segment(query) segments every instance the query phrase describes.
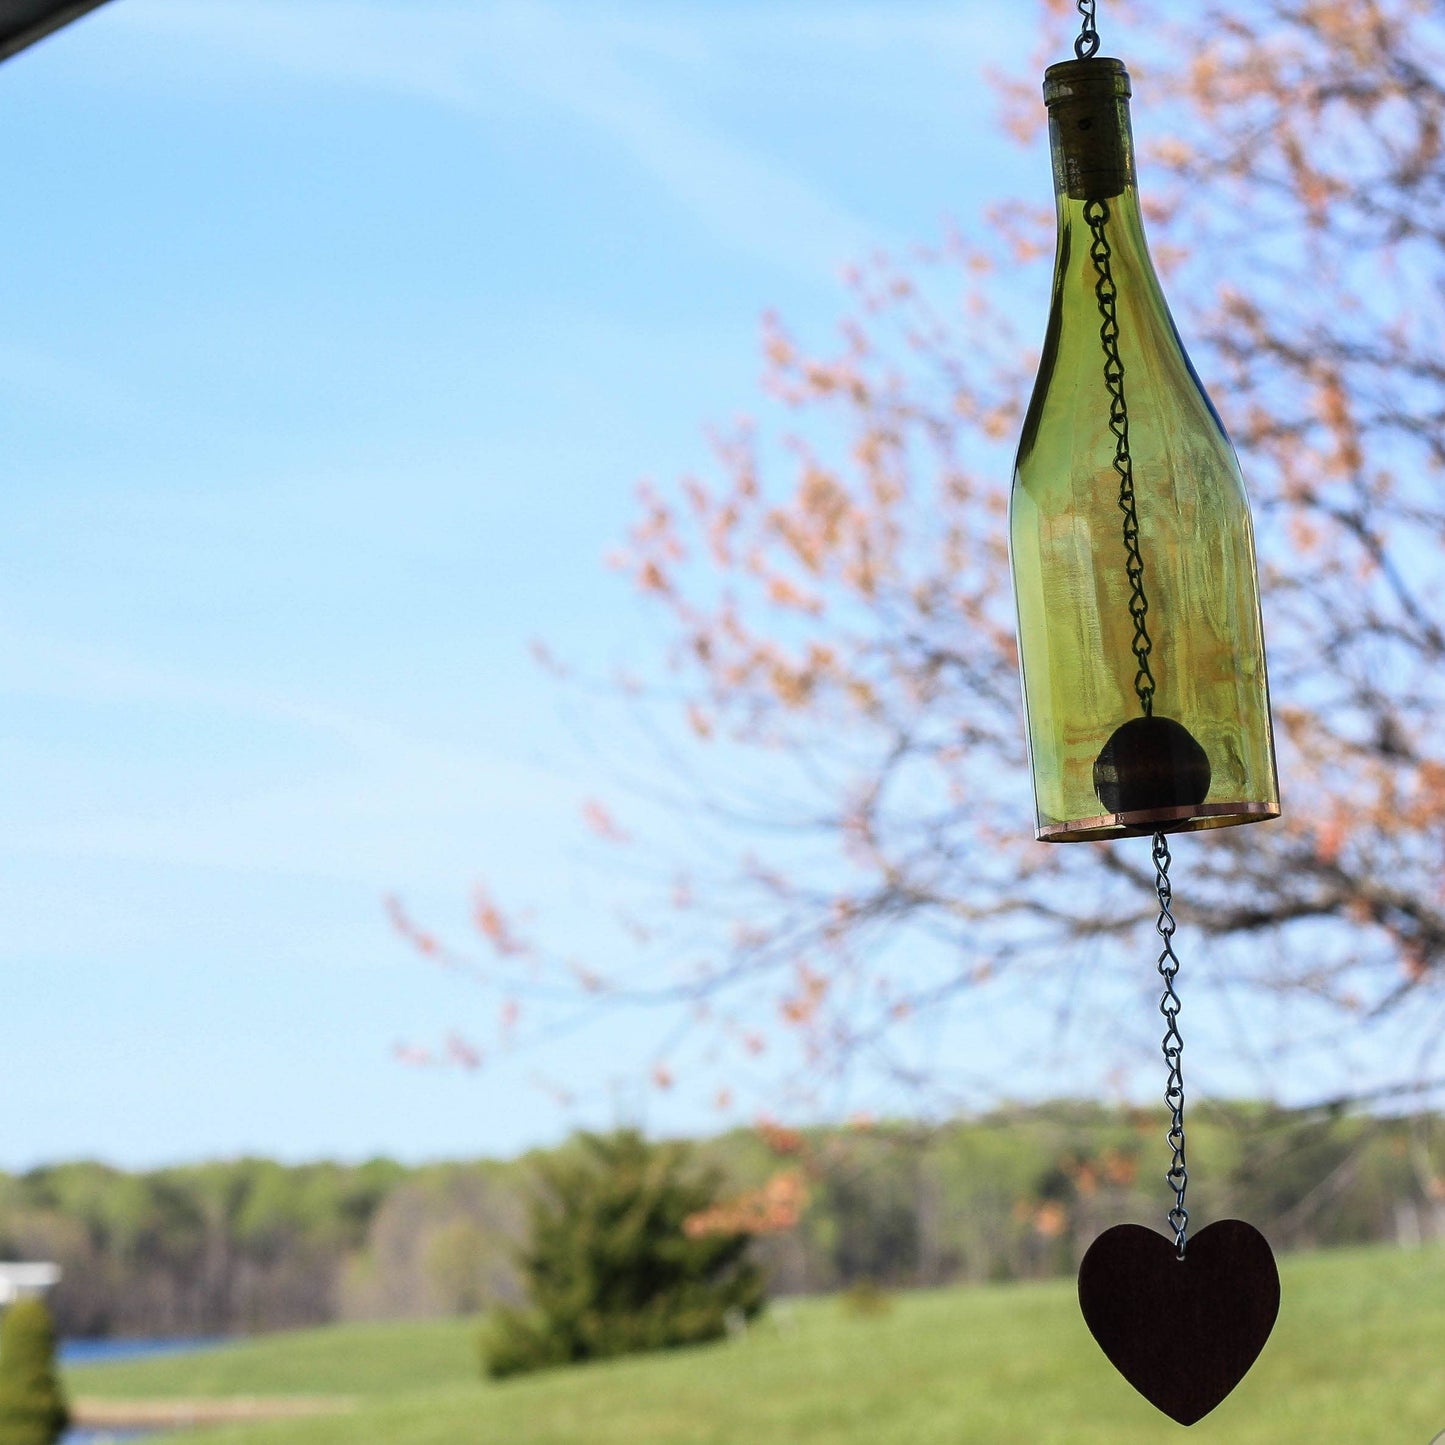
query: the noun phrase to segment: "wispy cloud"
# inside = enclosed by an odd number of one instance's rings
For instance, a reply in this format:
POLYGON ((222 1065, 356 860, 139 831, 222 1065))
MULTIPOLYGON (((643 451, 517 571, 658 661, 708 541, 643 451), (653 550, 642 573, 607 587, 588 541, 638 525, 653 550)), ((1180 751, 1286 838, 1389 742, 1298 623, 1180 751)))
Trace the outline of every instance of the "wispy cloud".
POLYGON ((327 706, 228 681, 180 675, 139 661, 86 651, 8 628, 0 629, 0 641, 7 658, 4 692, 11 696, 105 705, 128 704, 196 712, 214 712, 260 724, 281 725, 318 733, 361 754, 376 755, 395 750, 400 740, 392 728, 327 706))
POLYGON ((190 718, 197 729, 216 716, 260 736, 280 730, 318 737, 328 746, 319 754, 281 746, 282 773, 302 772, 284 781, 257 784, 227 773, 194 794, 145 806, 96 796, 81 808, 33 798, 14 784, 7 790, 5 827, 0 832, 0 851, 13 856, 120 859, 181 867, 349 879, 380 888, 433 873, 447 856, 475 867, 487 839, 519 839, 544 847, 546 831, 576 810, 572 786, 540 765, 482 747, 439 742, 333 706, 240 683, 177 673, 131 659, 104 656, 10 632, 0 636, 8 660, 5 693, 11 697, 137 709, 171 721, 190 718))
MULTIPOLYGON (((722 242, 810 280, 830 279, 836 267, 893 238, 832 198, 820 186, 724 132, 675 95, 712 47, 726 40, 713 24, 645 22, 599 10, 560 7, 531 0, 483 6, 368 3, 364 0, 286 0, 285 4, 262 0, 136 0, 121 9, 117 22, 165 43, 172 64, 181 59, 177 44, 233 69, 242 56, 254 66, 316 82, 379 90, 486 117, 540 109, 565 116, 606 137, 722 242)), ((838 38, 854 45, 876 43, 879 31, 861 15, 838 30, 838 38)))

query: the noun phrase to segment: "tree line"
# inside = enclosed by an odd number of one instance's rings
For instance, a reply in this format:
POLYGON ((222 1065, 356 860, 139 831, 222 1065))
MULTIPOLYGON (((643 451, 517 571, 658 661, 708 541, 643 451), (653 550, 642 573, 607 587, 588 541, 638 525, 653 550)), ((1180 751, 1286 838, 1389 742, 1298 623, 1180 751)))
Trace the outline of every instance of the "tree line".
MULTIPOLYGON (((56 1260, 65 1273, 51 1300, 59 1329, 66 1336, 226 1335, 340 1321, 476 1314, 519 1302, 528 1214, 548 1175, 582 1147, 577 1140, 518 1158, 407 1167, 392 1161, 288 1165, 252 1158, 132 1173, 89 1161, 58 1164, 0 1177, 0 1258, 56 1260)), ((744 1230, 774 1295, 826 1291, 864 1283, 890 1288, 1041 1277, 1070 1271, 1099 1229, 1128 1218, 1160 1228, 1165 1204, 1160 1112, 1055 1101, 1034 1107, 1009 1107, 936 1126, 888 1123, 799 1131, 770 1126, 732 1132, 694 1145, 698 1161, 721 1172, 724 1200, 698 1226, 744 1230)), ((1190 1128, 1190 1161, 1199 1173, 1190 1206, 1201 1223, 1235 1213, 1259 1222, 1277 1249, 1445 1239, 1445 1157, 1435 1116, 1301 1115, 1266 1105, 1243 1103, 1197 1109, 1190 1128)))

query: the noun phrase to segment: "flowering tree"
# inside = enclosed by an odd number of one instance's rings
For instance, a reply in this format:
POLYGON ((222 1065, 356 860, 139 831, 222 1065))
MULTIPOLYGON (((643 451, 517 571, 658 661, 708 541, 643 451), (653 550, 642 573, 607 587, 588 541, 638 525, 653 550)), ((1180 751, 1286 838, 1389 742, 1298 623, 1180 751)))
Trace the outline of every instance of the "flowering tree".
MULTIPOLYGON (((753 1060, 775 1087, 780 1072, 809 1086, 866 1070, 899 1082, 998 1093, 1001 1083, 930 1055, 951 1011, 1055 1008, 1103 1019, 1122 995, 1151 994, 1152 871, 1143 845, 1038 846, 1031 837, 1005 529, 1009 459, 1034 369, 1038 306, 1018 307, 1018 277, 1045 275, 1054 227, 1046 210, 1018 205, 900 264, 879 258, 851 277, 854 306, 832 351, 816 355, 769 318, 766 417, 719 438, 710 470, 667 490, 646 489, 619 565, 656 607, 668 644, 648 715, 660 764, 649 784, 684 809, 693 843, 683 864, 658 871, 655 906, 634 924, 638 961, 625 968, 555 957, 488 896, 477 907, 485 973, 516 1025, 527 995, 679 1005, 714 1046, 734 1048, 723 1100, 753 1060)), ((1280 822, 1203 836, 1183 849, 1178 916, 1201 945, 1185 969, 1214 983, 1220 1003, 1282 1001, 1298 1029, 1372 1023, 1428 1050, 1445 991, 1445 743, 1436 722, 1442 701, 1445 414, 1445 25, 1425 0, 1243 0, 1206 8, 1132 58, 1153 246, 1191 352, 1237 443, 1255 502, 1285 814, 1280 822)), ((615 850, 646 851, 608 810, 592 802, 585 821, 615 850)), ((449 953, 395 905, 394 920, 424 952, 449 953)), ((1033 88, 1009 108, 1018 126, 1043 124, 1033 88)), ((1071 6, 1052 0, 1051 34, 1063 34, 1071 6)), ((669 1087, 674 1068, 660 1050, 654 1079, 669 1087)))

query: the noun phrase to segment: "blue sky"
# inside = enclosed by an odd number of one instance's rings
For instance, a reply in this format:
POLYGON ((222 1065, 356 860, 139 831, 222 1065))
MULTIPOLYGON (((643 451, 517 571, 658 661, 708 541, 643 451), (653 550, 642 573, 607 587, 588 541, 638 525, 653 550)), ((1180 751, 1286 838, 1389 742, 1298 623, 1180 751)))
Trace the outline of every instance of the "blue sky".
MULTIPOLYGON (((637 480, 670 478, 705 460, 704 428, 750 408, 757 394, 759 315, 775 307, 803 334, 823 339, 843 306, 840 269, 877 247, 904 247, 1003 194, 1048 195, 1047 159, 1001 136, 985 69, 1031 77, 1035 17, 979 0, 435 3, 420 0, 118 0, 0 70, 0 121, 6 133, 5 324, 0 346, 8 500, 0 535, 0 898, 4 919, 4 1167, 84 1154, 132 1164, 239 1152, 420 1157, 514 1151, 570 1124, 520 1063, 466 1076, 401 1068, 392 1045, 468 1024, 475 1001, 464 980, 422 967, 387 927, 381 899, 393 889, 432 924, 461 931, 473 882, 525 899, 571 890, 564 928, 584 929, 588 896, 568 885, 588 772, 556 685, 529 658, 531 638, 597 667, 654 655, 646 618, 602 560, 626 527, 637 480)), ((600 1098, 641 1024, 603 1024, 541 1066, 600 1098)))

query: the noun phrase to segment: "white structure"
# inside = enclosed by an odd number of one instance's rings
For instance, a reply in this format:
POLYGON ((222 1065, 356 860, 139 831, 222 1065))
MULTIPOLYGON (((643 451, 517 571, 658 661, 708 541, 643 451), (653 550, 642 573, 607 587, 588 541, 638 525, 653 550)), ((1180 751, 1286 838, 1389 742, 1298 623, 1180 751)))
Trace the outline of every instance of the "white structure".
POLYGON ((32 1263, 0 1263, 0 1306, 7 1306, 19 1299, 41 1295, 61 1279, 61 1267, 53 1263, 36 1262, 32 1263))

